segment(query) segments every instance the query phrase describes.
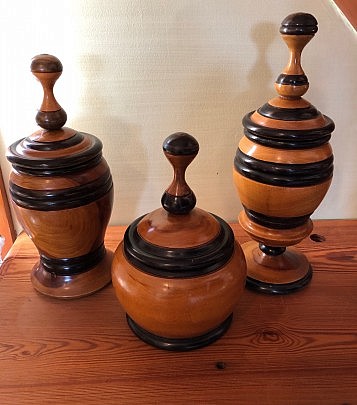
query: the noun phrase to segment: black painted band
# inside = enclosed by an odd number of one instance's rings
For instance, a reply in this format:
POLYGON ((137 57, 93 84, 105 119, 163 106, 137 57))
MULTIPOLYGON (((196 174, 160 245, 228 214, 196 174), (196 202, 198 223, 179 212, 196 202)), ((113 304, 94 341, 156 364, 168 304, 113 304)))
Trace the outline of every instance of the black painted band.
POLYGON ((55 258, 50 258, 43 254, 40 255, 41 263, 46 271, 57 276, 69 276, 83 273, 88 271, 97 265, 104 257, 107 252, 103 243, 99 248, 85 255, 80 256, 72 258, 65 258, 61 259, 55 258))
POLYGON ((318 28, 318 23, 315 17, 308 13, 298 12, 300 13, 294 13, 289 15, 282 21, 280 29, 280 33, 290 35, 313 35, 317 32, 318 28))
POLYGON ((316 185, 321 183, 331 178, 333 173, 333 156, 319 162, 300 164, 284 164, 259 160, 245 154, 238 148, 234 162, 235 169, 245 177, 265 184, 284 187, 302 187, 316 185))
POLYGON ((257 280, 251 277, 247 276, 246 283, 246 288, 257 291, 261 293, 282 295, 289 294, 300 290, 309 284, 312 278, 312 269, 310 265, 307 272, 301 279, 300 279, 293 282, 280 284, 270 283, 257 280))
POLYGON ((269 256, 279 256, 285 252, 286 251, 286 247, 274 247, 266 245, 262 243, 259 243, 259 249, 265 254, 269 256))
POLYGON ((276 80, 277 85, 278 84, 285 85, 298 86, 307 85, 309 84, 308 79, 306 75, 288 75, 283 73, 281 74, 280 74, 276 80))
POLYGON ((135 335, 146 343, 165 350, 174 351, 185 351, 197 349, 208 345, 212 343, 222 336, 228 329, 234 316, 231 314, 219 325, 212 330, 202 335, 189 338, 169 338, 160 336, 153 334, 140 326, 133 319, 126 315, 128 324, 135 335))
POLYGON ((67 120, 67 115, 64 109, 60 108, 62 109, 55 111, 38 111, 36 115, 36 123, 41 127, 48 130, 56 130, 62 128, 65 124, 67 120))
POLYGON ((124 236, 124 252, 127 259, 132 265, 144 272, 158 277, 171 278, 190 278, 200 276, 211 273, 219 269, 227 263, 233 255, 234 247, 234 235, 232 230, 228 224, 220 218, 214 215, 216 219, 220 224, 220 234, 211 242, 198 247, 188 248, 170 248, 157 246, 143 240, 137 231, 137 225, 143 217, 137 219, 127 229, 124 236))
POLYGON ((275 229, 290 229, 298 227, 304 225, 310 218, 311 214, 297 217, 277 217, 267 216, 249 209, 247 207, 243 206, 246 214, 249 219, 254 222, 265 227, 275 229))
POLYGON ((59 141, 53 142, 43 142, 33 141, 27 138, 23 139, 23 148, 28 149, 39 151, 50 151, 59 150, 74 146, 82 142, 84 137, 82 133, 75 133, 74 135, 66 139, 59 141))
POLYGON ((318 117, 319 113, 317 109, 312 106, 305 108, 293 108, 295 109, 287 108, 281 108, 273 106, 268 103, 266 103, 256 111, 261 115, 268 118, 272 119, 288 121, 300 121, 313 119, 318 117))
POLYGON ((245 136, 253 142, 254 142, 267 147, 279 149, 293 150, 308 149, 318 147, 328 143, 331 137, 331 134, 321 138, 313 139, 299 140, 301 139, 293 140, 281 139, 269 137, 265 137, 262 135, 257 135, 248 131, 249 130, 244 130, 245 136))
POLYGON ((109 169, 101 176, 93 181, 73 188, 56 190, 37 190, 27 189, 19 186, 10 181, 9 186, 11 196, 13 200, 17 205, 27 209, 32 209, 42 211, 51 211, 74 208, 91 203, 104 196, 113 186, 112 178, 109 169))
POLYGON ((188 213, 195 207, 196 203, 196 199, 195 195, 191 190, 191 193, 181 196, 177 196, 170 194, 167 192, 164 193, 161 199, 161 203, 164 209, 172 214, 183 215, 188 213))
POLYGON ((252 141, 269 147, 281 149, 301 149, 317 147, 326 143, 330 140, 331 134, 335 127, 335 126, 332 120, 326 116, 324 116, 327 123, 326 126, 318 128, 305 130, 291 130, 271 128, 260 125, 251 120, 251 116, 255 111, 249 113, 243 118, 242 122, 245 129, 244 134, 252 141))
MULTIPOLYGON (((89 146, 77 153, 52 159, 40 157, 39 158, 33 157, 31 159, 18 153, 17 148, 20 143, 24 141, 24 138, 12 144, 9 148, 7 158, 12 164, 14 169, 21 173, 39 176, 52 176, 73 173, 93 167, 98 164, 102 157, 102 142, 94 136, 89 134, 82 134, 91 141, 90 142, 89 146)), ((66 147, 66 143, 62 146, 66 147)))

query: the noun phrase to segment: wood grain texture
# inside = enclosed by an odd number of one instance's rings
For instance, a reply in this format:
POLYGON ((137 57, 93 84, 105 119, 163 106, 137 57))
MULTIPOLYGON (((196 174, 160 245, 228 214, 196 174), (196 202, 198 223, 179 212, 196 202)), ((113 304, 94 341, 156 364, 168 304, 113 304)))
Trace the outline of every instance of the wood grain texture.
POLYGON ((235 170, 233 172, 233 179, 237 189, 241 201, 244 206, 250 209, 268 216, 293 217, 307 215, 315 211, 325 196, 331 183, 331 178, 319 184, 303 187, 288 187, 271 185, 256 181, 243 176, 235 170))
POLYGON ((259 144, 252 141, 246 137, 242 137, 239 143, 239 149, 248 156, 252 156, 256 159, 271 162, 287 164, 301 164, 318 162, 328 158, 332 155, 332 149, 330 144, 328 143, 322 145, 311 149, 297 150, 286 150, 268 147, 259 144))
MULTIPOLYGON (((60 301, 43 296, 33 290, 30 280, 30 271, 37 259, 36 249, 24 233, 17 239, 1 269, 0 286, 0 396, 2 405, 25 404, 181 404, 185 403, 210 404, 298 404, 355 404, 357 396, 357 221, 337 220, 333 221, 316 221, 314 231, 324 242, 315 242, 307 237, 298 247, 305 252, 314 270, 312 282, 303 291, 287 296, 273 296, 258 294, 245 290, 242 298, 235 310, 232 325, 224 337, 208 347, 189 353, 172 353, 153 348, 138 340, 127 326, 124 313, 115 296, 113 288, 109 286, 94 295, 78 300, 60 301)), ((107 230, 106 244, 109 249, 115 249, 123 235, 124 227, 112 227, 107 230)), ((241 244, 250 238, 234 223, 233 228, 241 244)))
POLYGON ((210 242, 216 238, 220 230, 219 224, 212 215, 201 209, 195 208, 185 215, 173 215, 169 213, 162 208, 159 208, 148 214, 138 223, 138 233, 144 240, 155 245, 173 248, 192 248, 210 242))
POLYGON ((1 253, 3 259, 12 245, 15 238, 16 234, 13 223, 9 204, 6 192, 6 190, 3 178, 1 168, 0 169, 0 235, 5 236, 5 243, 1 253))
POLYGON ((118 299, 130 317, 143 328, 153 334, 167 338, 190 338, 203 335, 215 329, 228 318, 241 298, 246 276, 246 265, 241 248, 237 245, 231 258, 222 268, 211 273, 189 278, 179 278, 173 279, 153 276, 133 266, 127 259, 121 244, 114 254, 112 270, 112 280, 118 299))
POLYGON ((67 117, 66 113, 55 99, 53 88, 63 69, 62 64, 56 56, 41 53, 33 58, 31 64, 31 71, 40 82, 43 88, 43 99, 42 104, 36 115, 36 122, 42 129, 35 132, 32 136, 20 139, 8 146, 7 157, 12 166, 10 177, 9 188, 14 210, 20 224, 37 248, 40 258, 39 263, 34 266, 32 274, 33 286, 40 292, 51 297, 66 298, 75 298, 91 294, 111 282, 111 256, 105 255, 104 236, 111 215, 113 203, 113 184, 109 167, 102 156, 102 142, 95 136, 64 127, 67 117))

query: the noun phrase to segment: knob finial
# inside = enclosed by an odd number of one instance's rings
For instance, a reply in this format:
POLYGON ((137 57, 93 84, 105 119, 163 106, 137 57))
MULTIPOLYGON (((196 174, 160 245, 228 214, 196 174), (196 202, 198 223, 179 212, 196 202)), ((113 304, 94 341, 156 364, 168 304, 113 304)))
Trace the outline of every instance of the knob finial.
POLYGON ((41 84, 44 92, 42 104, 36 116, 36 121, 39 126, 47 130, 56 130, 61 128, 66 123, 67 117, 66 113, 59 104, 55 98, 53 90, 55 83, 62 73, 63 68, 59 59, 54 56, 46 54, 41 54, 34 57, 31 64, 31 71, 41 84))
POLYGON ((290 55, 288 63, 277 79, 275 85, 276 90, 281 97, 288 98, 298 98, 305 94, 309 87, 309 82, 301 66, 301 55, 302 51, 309 41, 311 40, 318 29, 315 17, 307 13, 295 13, 288 16, 283 20, 280 29, 282 37, 289 49, 290 55))
POLYGON ((166 138, 163 144, 163 150, 165 155, 173 167, 174 169, 174 177, 172 182, 163 195, 161 201, 163 207, 171 214, 187 214, 195 207, 196 201, 195 195, 186 182, 185 177, 185 173, 186 169, 198 153, 199 149, 199 145, 196 139, 192 136, 186 133, 179 132, 173 134, 166 138))

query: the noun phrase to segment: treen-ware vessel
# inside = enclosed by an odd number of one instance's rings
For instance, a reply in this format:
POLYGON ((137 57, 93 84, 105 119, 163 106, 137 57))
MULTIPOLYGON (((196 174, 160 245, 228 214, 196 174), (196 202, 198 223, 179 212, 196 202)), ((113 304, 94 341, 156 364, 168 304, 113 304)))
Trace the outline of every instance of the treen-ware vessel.
POLYGON ((129 326, 138 337, 147 343, 163 349, 180 351, 200 348, 213 342, 224 334, 230 326, 233 312, 242 293, 245 284, 246 268, 244 256, 230 226, 221 218, 196 207, 196 196, 185 181, 185 170, 198 152, 199 146, 195 138, 185 133, 176 133, 164 139, 163 148, 164 154, 174 168, 174 177, 171 184, 164 193, 161 200, 163 206, 135 220, 127 229, 123 240, 118 247, 114 255, 112 270, 113 284, 119 301, 126 312, 129 326))
POLYGON ((310 216, 318 207, 328 190, 332 179, 333 171, 333 155, 329 141, 335 125, 330 118, 322 114, 302 96, 308 91, 309 82, 301 66, 301 52, 317 31, 317 21, 313 15, 305 13, 296 13, 286 17, 281 24, 280 32, 289 49, 290 55, 288 63, 274 84, 278 95, 255 111, 249 113, 243 118, 244 135, 239 144, 234 161, 233 178, 244 209, 238 217, 241 225, 254 241, 242 245, 247 261, 247 286, 264 293, 285 294, 300 290, 310 282, 312 275, 312 268, 307 258, 296 248, 291 246, 298 244, 311 233, 313 226, 310 216))
POLYGON ((54 84, 62 72, 62 64, 55 56, 44 54, 34 56, 31 65, 31 71, 42 85, 44 93, 42 105, 36 116, 36 121, 40 128, 33 134, 14 143, 9 147, 7 157, 12 165, 9 185, 11 197, 16 215, 25 232, 29 235, 38 250, 40 258, 32 270, 31 277, 34 288, 43 294, 58 298, 77 298, 96 292, 111 281, 111 268, 112 252, 106 250, 104 243, 104 235, 111 214, 113 199, 113 183, 109 167, 102 155, 102 143, 97 137, 64 126, 67 119, 66 113, 57 102, 53 93, 54 84))

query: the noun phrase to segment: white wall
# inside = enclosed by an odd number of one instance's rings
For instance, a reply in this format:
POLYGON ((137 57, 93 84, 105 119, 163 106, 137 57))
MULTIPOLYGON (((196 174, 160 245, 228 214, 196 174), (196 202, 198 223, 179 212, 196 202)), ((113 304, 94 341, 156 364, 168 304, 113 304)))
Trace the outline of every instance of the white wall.
POLYGON ((68 115, 67 126, 97 135, 104 142, 104 154, 111 168, 115 184, 115 202, 111 224, 127 224, 137 217, 159 206, 162 193, 171 180, 171 167, 161 153, 162 140, 175 131, 186 131, 195 136, 200 144, 200 153, 188 170, 187 177, 197 196, 199 206, 230 220, 235 220, 241 206, 236 195, 231 177, 232 163, 238 142, 242 135, 241 119, 247 112, 257 108, 275 95, 273 83, 287 62, 288 51, 279 34, 280 21, 291 12, 303 11, 313 13, 319 22, 319 31, 303 52, 303 66, 310 82, 310 88, 306 96, 320 111, 334 119, 336 126, 332 141, 336 163, 333 186, 313 218, 357 218, 357 173, 356 97, 357 91, 356 68, 356 32, 350 28, 331 1, 290 0, 278 1, 252 0, 86 0, 52 1, 48 0, 10 1, 2 0, 0 8, 1 45, 0 50, 0 160, 6 181, 10 168, 4 156, 7 145, 37 130, 34 118, 42 97, 42 88, 29 71, 31 58, 38 53, 50 53, 59 57, 64 66, 64 72, 55 88, 56 97, 68 115))

